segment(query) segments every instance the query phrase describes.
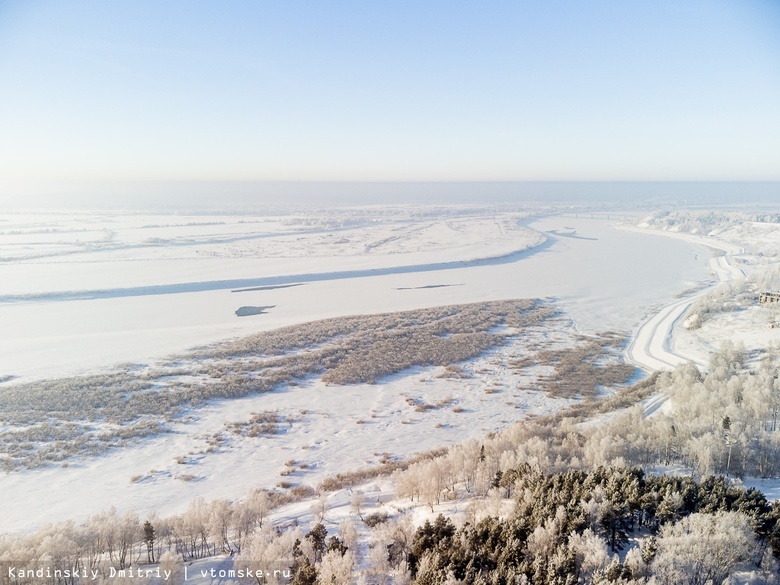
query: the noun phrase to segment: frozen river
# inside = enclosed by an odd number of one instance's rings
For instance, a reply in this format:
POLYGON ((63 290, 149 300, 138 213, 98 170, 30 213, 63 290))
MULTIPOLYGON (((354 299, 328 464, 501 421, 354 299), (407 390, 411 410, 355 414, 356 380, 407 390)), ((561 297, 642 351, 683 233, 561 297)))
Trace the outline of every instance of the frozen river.
MULTIPOLYGON (((500 218, 435 219, 392 221, 361 227, 286 233, 274 221, 255 226, 232 219, 225 225, 202 227, 220 222, 203 220, 197 225, 153 228, 157 240, 132 241, 140 229, 130 225, 111 233, 108 219, 96 218, 88 233, 75 242, 63 242, 42 230, 18 242, 19 234, 0 234, 7 258, 0 265, 0 377, 37 378, 92 372, 120 363, 145 362, 204 343, 319 318, 507 298, 554 298, 584 332, 611 330, 628 332, 651 310, 669 302, 677 294, 712 277, 707 266, 710 250, 688 242, 619 230, 606 220, 554 216, 530 221, 526 225, 548 239, 542 244, 527 230, 507 235, 500 218), (265 314, 239 318, 234 313, 241 306, 273 307, 265 314), (117 233, 122 245, 111 245, 111 234, 117 233), (91 232, 104 239, 90 243, 91 232), (249 240, 255 247, 236 244, 249 240), (25 256, 23 247, 36 251, 25 256)), ((504 226, 518 224, 515 218, 504 218, 504 226)))

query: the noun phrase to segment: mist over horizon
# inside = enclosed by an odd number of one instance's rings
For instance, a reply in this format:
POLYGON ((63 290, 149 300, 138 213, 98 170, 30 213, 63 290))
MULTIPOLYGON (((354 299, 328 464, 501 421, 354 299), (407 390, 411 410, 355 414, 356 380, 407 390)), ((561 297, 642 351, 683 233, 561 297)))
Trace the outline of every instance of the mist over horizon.
POLYGON ((325 182, 217 181, 101 181, 48 183, 17 182, 0 184, 0 210, 59 208, 69 209, 248 210, 271 206, 366 205, 395 205, 408 204, 425 205, 468 204, 502 205, 521 204, 598 204, 617 206, 630 203, 649 208, 660 206, 762 206, 776 204, 780 199, 780 182, 644 181, 506 181, 484 182, 325 182))

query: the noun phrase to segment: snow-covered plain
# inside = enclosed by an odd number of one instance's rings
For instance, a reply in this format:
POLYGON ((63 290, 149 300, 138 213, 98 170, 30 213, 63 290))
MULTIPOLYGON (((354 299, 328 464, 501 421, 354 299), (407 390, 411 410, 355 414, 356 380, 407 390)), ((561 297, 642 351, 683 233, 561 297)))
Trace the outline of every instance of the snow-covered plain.
POLYGON ((546 329, 539 328, 532 336, 493 350, 465 365, 466 378, 442 378, 443 368, 419 368, 385 379, 382 383, 330 386, 315 378, 297 385, 281 387, 271 393, 213 403, 190 412, 183 423, 175 424, 175 431, 146 440, 137 446, 114 450, 103 456, 69 462, 67 466, 15 472, 0 477, 0 490, 14 497, 0 501, 0 512, 5 530, 22 530, 52 518, 81 518, 113 506, 142 513, 181 513, 192 499, 200 495, 208 500, 224 497, 239 498, 255 487, 273 488, 282 482, 315 487, 329 475, 379 464, 384 456, 396 461, 423 451, 480 438, 529 414, 544 414, 570 403, 529 389, 535 376, 513 371, 506 363, 526 350, 529 343, 564 345, 573 333, 565 321, 546 329), (277 433, 252 437, 233 433, 225 424, 245 422, 258 412, 274 412, 284 417, 277 433), (420 403, 435 406, 428 411, 416 407, 420 403), (34 508, 39 501, 47 501, 46 509, 34 508))
POLYGON ((634 345, 647 345, 651 330, 655 331, 654 346, 650 346, 659 358, 656 367, 665 367, 690 360, 703 368, 708 365, 710 355, 725 343, 734 343, 744 347, 749 356, 757 356, 780 345, 780 309, 772 305, 757 304, 757 293, 780 286, 778 254, 780 238, 780 223, 775 222, 776 214, 765 214, 764 221, 753 221, 754 216, 743 212, 722 213, 680 212, 648 217, 639 226, 631 229, 689 241, 697 241, 724 253, 711 260, 713 273, 724 286, 696 291, 666 309, 666 314, 654 316, 655 321, 663 321, 663 326, 657 327, 652 324, 637 333, 634 345), (697 300, 708 301, 714 308, 699 327, 689 327, 690 321, 696 317, 697 300))
POLYGON ((681 233, 655 230, 633 226, 619 226, 622 230, 659 235, 703 245, 724 255, 711 257, 709 261, 710 269, 717 279, 710 285, 669 304, 639 325, 634 332, 626 351, 626 357, 633 363, 650 371, 671 369, 685 362, 692 361, 701 367, 706 367, 707 359, 699 353, 674 346, 674 335, 678 325, 696 299, 706 294, 712 286, 745 277, 745 270, 735 266, 734 255, 745 253, 744 249, 731 243, 712 238, 681 233))
MULTIPOLYGON (((0 320, 4 334, 0 343, 0 379, 14 377, 3 383, 100 371, 124 362, 151 363, 167 354, 245 334, 320 318, 510 298, 551 298, 572 318, 560 320, 558 329, 536 332, 557 342, 572 333, 617 330, 628 334, 639 321, 681 292, 708 281, 707 250, 698 244, 615 230, 609 221, 557 216, 530 218, 520 211, 485 211, 473 208, 415 209, 380 208, 269 216, 171 216, 64 214, 6 216, 0 231, 0 320), (234 310, 244 305, 271 307, 265 314, 238 318, 234 310)), ((523 351, 525 338, 469 362, 474 378, 463 380, 441 379, 437 369, 414 370, 373 385, 326 387, 317 379, 259 396, 214 403, 193 411, 189 423, 177 425, 175 434, 152 438, 137 446, 60 467, 18 472, 0 477, 0 513, 5 531, 26 530, 51 520, 84 517, 109 507, 167 514, 181 510, 193 496, 240 498, 250 486, 272 486, 285 479, 314 485, 326 475, 377 462, 385 452, 397 457, 479 436, 531 413, 550 412, 565 403, 523 389, 526 381, 505 368, 508 353, 523 351), (295 419, 282 434, 252 440, 235 436, 210 452, 207 436, 258 411, 275 411, 295 419), (418 414, 406 399, 418 397, 429 403, 453 401, 446 406, 418 414)))
POLYGON ((126 216, 82 215, 6 216, 0 227, 0 320, 4 334, 0 340, 0 375, 28 379, 98 372, 113 364, 148 361, 198 345, 253 332, 321 318, 509 298, 556 298, 584 331, 630 330, 639 318, 674 295, 707 279, 703 247, 613 230, 609 221, 554 216, 532 221, 522 212, 488 212, 467 208, 408 211, 381 208, 369 210, 346 210, 328 215, 230 216, 126 216), (273 306, 265 315, 237 318, 234 311, 244 306, 273 306))

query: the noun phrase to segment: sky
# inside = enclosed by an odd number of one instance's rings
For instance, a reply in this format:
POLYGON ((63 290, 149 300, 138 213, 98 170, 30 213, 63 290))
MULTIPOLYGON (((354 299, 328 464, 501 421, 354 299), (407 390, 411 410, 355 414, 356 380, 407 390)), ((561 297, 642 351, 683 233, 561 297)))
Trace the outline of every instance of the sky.
POLYGON ((780 181, 780 3, 776 0, 693 0, 405 1, 380 2, 178 1, 0 1, 0 181, 4 185, 101 181, 780 181))

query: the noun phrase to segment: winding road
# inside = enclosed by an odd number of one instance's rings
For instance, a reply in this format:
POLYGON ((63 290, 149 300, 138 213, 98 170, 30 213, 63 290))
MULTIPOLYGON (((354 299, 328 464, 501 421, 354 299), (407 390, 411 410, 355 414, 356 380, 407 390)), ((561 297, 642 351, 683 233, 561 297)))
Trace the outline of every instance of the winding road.
POLYGON ((673 337, 675 329, 693 302, 719 284, 745 276, 745 271, 733 264, 733 256, 744 253, 743 248, 711 238, 679 233, 628 226, 618 226, 618 229, 680 239, 712 248, 725 254, 710 259, 710 267, 717 277, 718 281, 694 294, 670 303, 641 323, 634 332, 625 353, 627 361, 647 371, 652 371, 673 369, 677 365, 691 361, 702 367, 707 365, 699 360, 675 351, 673 344, 673 337))

